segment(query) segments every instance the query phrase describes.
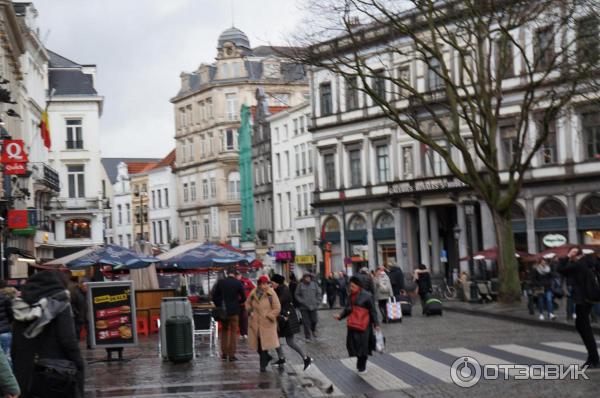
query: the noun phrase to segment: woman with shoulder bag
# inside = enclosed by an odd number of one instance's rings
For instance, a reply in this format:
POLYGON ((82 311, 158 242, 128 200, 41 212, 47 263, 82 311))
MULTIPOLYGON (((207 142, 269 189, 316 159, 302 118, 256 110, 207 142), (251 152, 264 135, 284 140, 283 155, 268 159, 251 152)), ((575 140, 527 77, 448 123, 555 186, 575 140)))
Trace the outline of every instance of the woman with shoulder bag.
POLYGON ((78 398, 83 397, 84 385, 84 365, 75 330, 66 277, 60 271, 42 271, 30 277, 21 290, 22 295, 13 301, 14 322, 13 327, 13 341, 11 349, 14 371, 24 398, 78 398))
POLYGON ((277 318, 280 312, 281 307, 277 295, 270 285, 270 281, 268 276, 264 275, 258 278, 258 285, 252 292, 245 303, 246 309, 249 315, 249 327, 248 342, 249 346, 258 351, 260 358, 260 371, 265 372, 268 365, 272 358, 267 351, 271 349, 275 349, 279 347, 279 339, 277 333, 277 318))
MULTIPOLYGON (((278 317, 278 334, 280 338, 285 337, 287 345, 299 354, 303 360, 304 366, 304 370, 308 369, 312 363, 312 359, 304 354, 300 347, 296 343, 294 339, 294 335, 300 333, 300 323, 298 319, 296 311, 292 303, 292 297, 289 289, 285 284, 285 280, 282 275, 276 274, 271 278, 272 286, 279 299, 281 306, 281 311, 278 317)), ((275 365, 283 365, 286 361, 284 356, 282 347, 281 346, 276 349, 279 358, 275 365)))
POLYGON ((366 366, 368 357, 376 347, 376 344, 374 331, 379 331, 380 329, 373 296, 362 287, 361 281, 358 277, 354 276, 350 278, 350 299, 347 305, 344 309, 341 314, 334 316, 334 319, 341 320, 347 317, 347 338, 346 345, 350 357, 357 357, 357 367, 358 373, 367 373, 366 366))

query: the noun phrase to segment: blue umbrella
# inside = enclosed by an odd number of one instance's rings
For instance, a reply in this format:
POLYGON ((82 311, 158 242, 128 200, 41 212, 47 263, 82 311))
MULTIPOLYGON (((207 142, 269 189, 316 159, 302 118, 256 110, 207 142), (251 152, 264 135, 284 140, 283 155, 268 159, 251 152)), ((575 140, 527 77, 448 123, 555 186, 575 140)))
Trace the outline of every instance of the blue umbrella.
POLYGON ((195 246, 187 250, 170 257, 167 252, 161 256, 162 268, 197 269, 207 269, 216 265, 224 265, 251 261, 251 259, 242 253, 228 249, 219 245, 210 243, 206 243, 201 245, 195 246))
POLYGON ((153 263, 158 263, 161 261, 155 257, 138 254, 131 250, 114 244, 109 244, 94 248, 89 252, 80 257, 70 261, 65 264, 69 269, 80 269, 99 264, 110 265, 117 269, 121 268, 130 269, 144 268, 153 263))

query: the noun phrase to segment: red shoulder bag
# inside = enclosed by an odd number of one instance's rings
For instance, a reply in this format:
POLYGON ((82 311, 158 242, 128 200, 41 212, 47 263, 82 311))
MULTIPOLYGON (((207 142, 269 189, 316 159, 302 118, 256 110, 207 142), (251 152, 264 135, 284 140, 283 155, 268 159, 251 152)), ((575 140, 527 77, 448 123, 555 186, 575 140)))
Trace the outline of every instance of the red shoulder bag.
POLYGON ((350 329, 363 332, 363 331, 367 330, 370 321, 370 317, 369 310, 365 308, 352 305, 352 311, 347 320, 347 327, 350 329))

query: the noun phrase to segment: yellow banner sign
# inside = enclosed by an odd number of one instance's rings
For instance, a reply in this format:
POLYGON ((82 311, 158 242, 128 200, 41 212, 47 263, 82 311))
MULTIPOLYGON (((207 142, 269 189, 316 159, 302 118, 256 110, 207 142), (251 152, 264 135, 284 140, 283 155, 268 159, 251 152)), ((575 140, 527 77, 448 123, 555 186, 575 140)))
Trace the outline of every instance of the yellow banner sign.
POLYGON ((297 255, 299 256, 295 256, 295 260, 296 264, 314 264, 316 263, 315 258, 315 256, 311 255, 297 255))

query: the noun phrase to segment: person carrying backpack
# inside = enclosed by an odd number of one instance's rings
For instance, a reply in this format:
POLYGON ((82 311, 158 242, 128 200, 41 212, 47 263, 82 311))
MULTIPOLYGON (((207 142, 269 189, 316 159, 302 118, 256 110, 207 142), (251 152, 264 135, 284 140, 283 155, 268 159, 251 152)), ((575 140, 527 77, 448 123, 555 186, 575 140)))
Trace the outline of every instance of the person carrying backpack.
POLYGON ((600 263, 597 257, 593 256, 584 256, 580 247, 576 246, 570 250, 565 258, 561 258, 558 266, 557 271, 568 278, 572 281, 573 295, 573 300, 575 304, 575 313, 576 317, 575 326, 582 339, 588 353, 588 357, 584 365, 591 369, 596 369, 600 368, 600 361, 597 346, 591 326, 590 319, 590 315, 594 302, 600 301, 600 263))

